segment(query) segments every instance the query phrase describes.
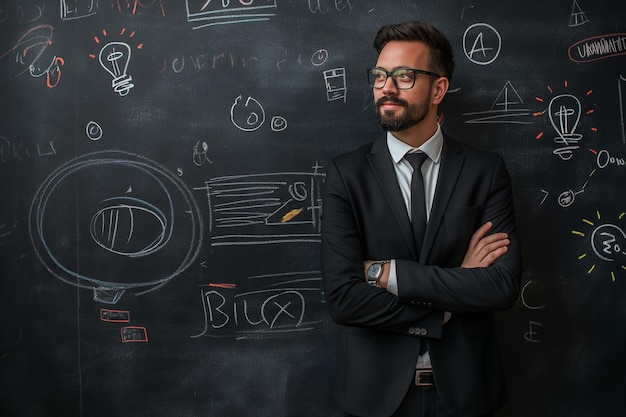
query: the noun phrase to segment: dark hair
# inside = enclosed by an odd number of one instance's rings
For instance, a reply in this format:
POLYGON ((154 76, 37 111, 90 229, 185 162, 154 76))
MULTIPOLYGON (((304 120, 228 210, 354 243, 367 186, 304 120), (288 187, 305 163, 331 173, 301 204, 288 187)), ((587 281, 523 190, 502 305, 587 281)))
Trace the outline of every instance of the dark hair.
POLYGON ((427 23, 416 21, 402 23, 384 26, 378 32, 375 38, 373 45, 379 54, 388 42, 396 40, 405 41, 420 41, 426 44, 431 50, 431 60, 432 70, 443 75, 451 80, 455 66, 451 44, 445 35, 435 27, 427 23))

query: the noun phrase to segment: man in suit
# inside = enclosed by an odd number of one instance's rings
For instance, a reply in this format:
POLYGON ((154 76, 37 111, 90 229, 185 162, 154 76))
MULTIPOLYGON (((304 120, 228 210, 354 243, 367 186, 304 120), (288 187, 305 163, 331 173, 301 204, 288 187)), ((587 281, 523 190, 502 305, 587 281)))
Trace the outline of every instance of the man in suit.
POLYGON ((431 25, 415 21, 382 27, 373 42, 379 54, 375 69, 368 70, 378 118, 387 135, 350 153, 336 157, 328 163, 323 196, 322 238, 322 270, 325 294, 332 318, 341 326, 333 393, 347 415, 373 417, 394 416, 474 417, 492 415, 508 398, 494 329, 493 312, 511 308, 518 296, 521 277, 520 249, 516 230, 510 180, 505 165, 499 155, 476 149, 443 134, 436 113, 447 91, 454 67, 451 45, 444 35, 431 25), (428 158, 414 170, 408 155, 422 152, 428 158), (411 200, 420 201, 411 184, 420 184, 423 203, 411 207, 411 200), (423 180, 414 181, 412 175, 422 173, 423 180), (424 214, 415 214, 421 205, 424 214), (422 222, 426 230, 419 231, 422 222))

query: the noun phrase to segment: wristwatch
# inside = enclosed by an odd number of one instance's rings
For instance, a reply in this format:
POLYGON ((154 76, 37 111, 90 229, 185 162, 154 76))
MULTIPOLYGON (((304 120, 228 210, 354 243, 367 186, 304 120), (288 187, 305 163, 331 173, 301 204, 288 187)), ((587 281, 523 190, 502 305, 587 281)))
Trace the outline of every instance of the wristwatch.
POLYGON ((371 264, 367 269, 366 274, 367 281, 371 286, 381 287, 379 283, 379 279, 383 274, 383 265, 390 262, 390 260, 385 260, 381 261, 377 261, 371 264))

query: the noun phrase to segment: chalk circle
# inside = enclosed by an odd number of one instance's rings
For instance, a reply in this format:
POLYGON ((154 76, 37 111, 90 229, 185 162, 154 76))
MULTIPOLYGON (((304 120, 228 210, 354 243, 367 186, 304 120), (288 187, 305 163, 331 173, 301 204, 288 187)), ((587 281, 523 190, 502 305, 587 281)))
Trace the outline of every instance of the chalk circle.
POLYGON ((282 131, 286 129, 288 124, 286 119, 281 116, 274 116, 271 120, 271 127, 272 131, 278 132, 282 131))
POLYGON ((575 199, 575 194, 572 190, 568 190, 561 193, 558 198, 558 202, 561 207, 568 207, 572 205, 575 199))
POLYGON ((590 239, 592 248, 595 254, 602 260, 611 262, 626 256, 626 234, 623 229, 613 224, 604 224, 597 227, 593 232, 590 239))
POLYGON ((85 131, 87 136, 90 140, 95 141, 99 140, 102 136, 103 135, 103 131, 101 127, 97 122, 93 121, 89 121, 86 126, 85 131))
POLYGON ((199 207, 190 190, 179 178, 164 167, 142 156, 118 151, 104 151, 85 155, 69 161, 52 172, 39 188, 32 202, 29 215, 29 229, 31 242, 40 261, 50 273, 65 283, 94 290, 94 300, 107 303, 116 303, 125 291, 133 290, 136 296, 159 288, 180 274, 191 265, 198 255, 201 246, 203 226, 199 207))
POLYGON ((306 183, 298 181, 289 186, 289 193, 291 197, 297 201, 305 201, 308 197, 309 194, 306 183))
POLYGON ((320 66, 324 64, 328 58, 329 55, 327 50, 323 49, 319 49, 312 55, 311 59, 311 63, 315 66, 320 66))
POLYGON ((479 65, 486 65, 490 64, 496 60, 501 50, 502 42, 501 37, 497 30, 492 26, 486 23, 476 23, 467 28, 463 36, 463 47, 466 57, 472 62, 479 65), (473 57, 477 53, 481 58, 480 60, 473 57))
POLYGON ((265 123, 265 112, 260 102, 254 98, 249 96, 242 104, 243 96, 239 95, 235 100, 230 110, 231 122, 239 129, 243 131, 250 132, 258 129, 265 123))

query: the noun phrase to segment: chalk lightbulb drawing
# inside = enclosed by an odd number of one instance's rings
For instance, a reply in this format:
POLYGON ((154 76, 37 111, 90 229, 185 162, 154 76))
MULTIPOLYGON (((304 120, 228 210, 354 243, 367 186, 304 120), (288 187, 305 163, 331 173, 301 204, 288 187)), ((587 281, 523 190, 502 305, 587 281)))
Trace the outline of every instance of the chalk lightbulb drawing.
POLYGON ((100 50, 99 59, 101 66, 113 77, 112 84, 112 89, 121 96, 127 95, 134 86, 132 83, 132 78, 127 72, 131 56, 131 49, 129 45, 123 42, 109 42, 100 50))
MULTIPOLYGON (((534 116, 540 116, 547 113, 552 127, 557 135, 553 140, 558 146, 553 150, 553 154, 557 155, 563 160, 567 160, 571 159, 575 150, 579 149, 583 134, 577 132, 582 116, 589 116, 596 112, 593 108, 583 112, 581 102, 575 95, 565 93, 554 96, 550 101, 547 109, 533 113, 534 116)), ((539 140, 543 137, 544 133, 542 130, 535 138, 539 140)), ((584 96, 589 96, 593 93, 592 90, 588 90, 584 96)), ((536 100, 543 103, 544 99, 536 96, 536 100)), ((548 85, 548 90, 551 94, 555 91, 548 85)), ((598 128, 592 127, 591 130, 597 133, 598 128)), ((563 87, 568 88, 568 83, 566 80, 563 87)))
POLYGON ((554 139, 555 143, 564 145, 560 150, 559 156, 564 159, 570 159, 572 155, 572 151, 579 148, 578 144, 583 135, 575 132, 579 124, 581 112, 581 106, 579 100, 574 96, 570 94, 562 94, 553 98, 549 103, 548 112, 551 125, 555 130, 558 136, 554 139))
MULTIPOLYGON (((127 72, 131 57, 131 48, 128 43, 120 41, 112 41, 104 45, 100 50, 99 54, 89 53, 91 59, 98 59, 101 65, 112 77, 112 89, 121 96, 126 96, 134 86, 132 82, 132 78, 127 72)), ((101 37, 108 37, 109 35, 106 29, 102 29, 101 35, 94 36, 93 39, 96 44, 101 44, 101 37)), ((119 33, 120 36, 126 36, 127 32, 124 27, 119 33)), ((135 37, 135 32, 133 31, 127 34, 131 38, 135 37)), ((135 48, 142 49, 144 44, 140 43, 135 48)))
MULTIPOLYGON (((612 282, 616 281, 617 271, 621 271, 622 274, 626 273, 626 233, 623 227, 617 223, 626 219, 626 212, 620 213, 615 223, 600 223, 602 217, 599 211, 595 213, 597 220, 583 218, 582 222, 588 226, 592 230, 572 230, 572 234, 579 236, 588 240, 591 250, 596 257, 608 265, 619 265, 619 267, 611 268, 610 275, 612 282)), ((593 273, 597 266, 594 262, 587 271, 588 274, 593 273)), ((577 259, 581 261, 587 257, 587 252, 583 252, 577 259)))

